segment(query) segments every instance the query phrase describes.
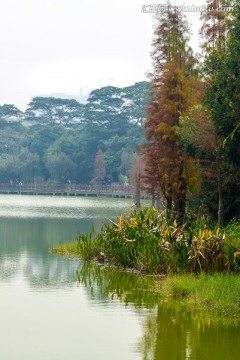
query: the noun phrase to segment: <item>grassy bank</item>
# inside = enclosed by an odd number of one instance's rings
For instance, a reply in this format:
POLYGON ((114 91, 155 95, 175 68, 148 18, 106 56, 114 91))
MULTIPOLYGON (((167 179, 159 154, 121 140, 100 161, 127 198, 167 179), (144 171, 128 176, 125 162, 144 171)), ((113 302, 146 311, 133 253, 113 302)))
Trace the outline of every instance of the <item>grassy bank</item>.
POLYGON ((238 275, 230 274, 216 274, 218 273, 210 275, 204 274, 195 275, 191 274, 168 276, 162 281, 156 281, 152 291, 158 294, 165 299, 175 299, 180 300, 189 305, 195 310, 200 310, 212 315, 229 317, 238 324, 240 320, 240 279, 238 275))

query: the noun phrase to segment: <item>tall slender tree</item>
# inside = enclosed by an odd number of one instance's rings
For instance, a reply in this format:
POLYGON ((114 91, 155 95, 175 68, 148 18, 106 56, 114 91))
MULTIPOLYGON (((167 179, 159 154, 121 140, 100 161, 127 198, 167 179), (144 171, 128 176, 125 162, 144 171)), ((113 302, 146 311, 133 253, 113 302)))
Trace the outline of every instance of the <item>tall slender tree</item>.
POLYGON ((147 111, 147 118, 144 125, 145 131, 146 143, 142 147, 142 152, 145 156, 146 170, 146 188, 155 193, 159 193, 160 189, 166 200, 167 217, 171 217, 173 210, 179 220, 183 219, 185 211, 187 188, 188 184, 185 172, 186 160, 183 151, 176 129, 179 125, 179 116, 183 113, 191 106, 193 99, 193 94, 196 87, 196 79, 195 60, 191 49, 188 45, 188 27, 184 15, 173 8, 169 6, 167 11, 158 16, 154 33, 153 50, 152 54, 153 64, 153 71, 150 75, 151 82, 151 86, 147 111))
POLYGON ((203 23, 201 27, 200 32, 203 41, 202 44, 202 48, 208 53, 212 52, 213 50, 218 52, 222 52, 225 50, 226 40, 226 36, 228 29, 229 12, 228 10, 230 6, 230 0, 207 0, 206 4, 206 8, 201 14, 201 19, 203 23))

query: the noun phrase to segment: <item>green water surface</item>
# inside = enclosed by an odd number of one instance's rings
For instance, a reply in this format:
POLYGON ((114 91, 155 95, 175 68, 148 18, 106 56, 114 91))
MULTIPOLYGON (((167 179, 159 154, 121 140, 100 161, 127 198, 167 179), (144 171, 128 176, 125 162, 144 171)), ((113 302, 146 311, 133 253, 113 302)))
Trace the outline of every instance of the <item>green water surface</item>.
POLYGON ((48 250, 51 246, 72 240, 79 231, 83 232, 90 231, 93 224, 98 230, 106 222, 123 212, 129 210, 132 204, 131 200, 117 199, 107 199, 9 195, 0 195, 0 360, 87 360, 176 359, 240 359, 240 328, 228 321, 211 318, 193 311, 176 302, 170 303, 149 292, 153 279, 112 269, 108 269, 84 262, 51 254, 48 250))

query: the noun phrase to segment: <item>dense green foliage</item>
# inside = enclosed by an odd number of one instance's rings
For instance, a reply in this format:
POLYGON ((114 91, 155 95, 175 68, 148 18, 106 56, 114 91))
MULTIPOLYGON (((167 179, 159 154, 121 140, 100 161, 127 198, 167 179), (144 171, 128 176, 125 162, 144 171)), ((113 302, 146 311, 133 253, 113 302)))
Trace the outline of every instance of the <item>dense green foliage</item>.
POLYGON ((140 82, 126 88, 106 87, 92 91, 86 105, 80 104, 75 100, 61 99, 49 97, 37 97, 32 99, 27 110, 23 113, 12 105, 4 105, 0 107, 0 182, 20 181, 27 182, 33 182, 46 181, 60 183, 64 183, 69 180, 82 183, 89 183, 94 177, 94 161, 98 151, 102 150, 106 166, 106 176, 104 180, 118 182, 121 176, 129 177, 134 150, 143 140, 143 130, 141 125, 144 117, 144 104, 147 92, 148 82, 140 82))
POLYGON ((207 55, 205 63, 205 71, 207 78, 206 91, 204 99, 204 103, 208 111, 214 125, 219 143, 220 144, 218 153, 220 172, 220 179, 222 184, 223 212, 227 222, 234 217, 239 217, 240 213, 240 208, 239 204, 240 198, 239 184, 240 174, 239 170, 240 140, 240 134, 239 130, 240 126, 239 120, 240 108, 239 96, 240 84, 239 80, 240 60, 240 8, 238 3, 236 3, 234 9, 226 38, 224 50, 217 47, 207 55))

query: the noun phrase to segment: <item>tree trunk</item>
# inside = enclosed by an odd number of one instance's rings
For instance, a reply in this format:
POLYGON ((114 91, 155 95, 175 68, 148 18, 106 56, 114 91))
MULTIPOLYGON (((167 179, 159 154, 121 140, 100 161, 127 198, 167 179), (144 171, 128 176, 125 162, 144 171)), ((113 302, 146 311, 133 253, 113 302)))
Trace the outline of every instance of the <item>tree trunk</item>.
POLYGON ((156 207, 158 211, 160 210, 161 206, 160 196, 158 195, 156 199, 156 207))
POLYGON ((174 199, 174 203, 176 214, 176 218, 179 223, 183 223, 185 215, 186 205, 186 198, 187 188, 186 179, 184 178, 183 171, 183 165, 181 165, 179 175, 179 182, 180 184, 177 196, 176 195, 176 199, 174 199))
POLYGON ((170 219, 172 215, 172 198, 173 197, 169 196, 166 199, 166 219, 169 220, 170 220, 170 219))
POLYGON ((186 206, 186 193, 180 195, 179 196, 175 203, 176 215, 176 219, 178 222, 179 223, 183 223, 184 221, 186 206))
POLYGON ((154 209, 155 205, 155 195, 153 193, 152 198, 152 206, 154 209))
POLYGON ((135 193, 134 197, 136 208, 139 209, 141 208, 140 197, 140 175, 139 171, 136 175, 135 188, 135 193))
POLYGON ((216 158, 217 168, 217 176, 218 194, 218 225, 223 227, 225 219, 224 218, 224 212, 223 197, 222 190, 221 175, 220 164, 220 160, 218 156, 218 154, 216 158))

